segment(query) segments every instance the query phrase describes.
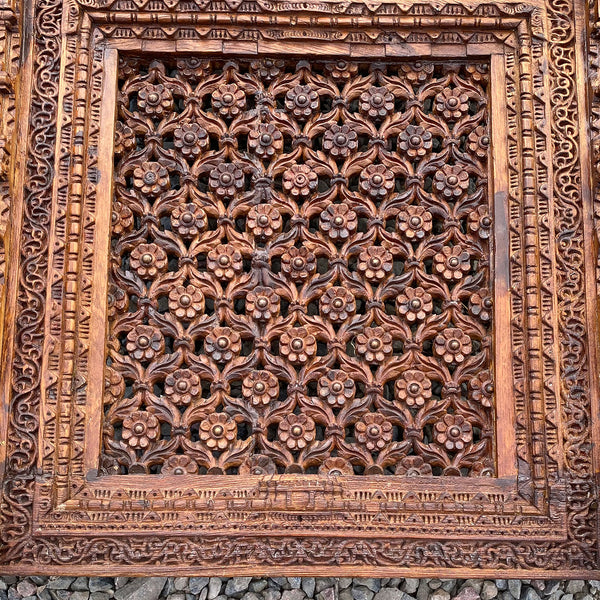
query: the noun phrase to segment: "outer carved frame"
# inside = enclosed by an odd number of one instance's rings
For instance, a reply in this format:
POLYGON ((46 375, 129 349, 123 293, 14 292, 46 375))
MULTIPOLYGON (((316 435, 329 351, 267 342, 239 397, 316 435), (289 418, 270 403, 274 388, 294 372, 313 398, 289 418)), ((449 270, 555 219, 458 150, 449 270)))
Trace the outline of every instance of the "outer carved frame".
POLYGON ((327 574, 411 574, 444 576, 497 574, 532 577, 599 577, 596 456, 592 456, 592 439, 599 440, 597 383, 594 378, 596 329, 588 143, 577 134, 585 119, 585 92, 583 47, 575 41, 586 31, 582 5, 565 0, 537 4, 290 2, 195 2, 118 0, 111 5, 57 0, 39 0, 22 6, 22 25, 34 28, 22 68, 14 185, 7 285, 4 356, 4 405, 10 408, 0 422, 2 495, 0 564, 5 572, 97 573, 108 565, 118 574, 169 573, 238 574, 246 573, 327 574), (306 52, 307 39, 313 53, 374 58, 390 56, 492 57, 492 104, 505 106, 506 119, 492 122, 495 222, 507 224, 507 248, 497 248, 496 291, 505 291, 509 300, 495 318, 507 328, 512 374, 502 390, 510 397, 498 417, 516 428, 498 428, 499 479, 490 480, 423 481, 409 488, 385 478, 349 478, 343 481, 285 476, 266 479, 200 476, 183 488, 179 478, 161 478, 152 489, 147 477, 98 476, 100 380, 89 375, 103 363, 108 233, 111 194, 112 134, 117 51, 247 54, 306 52))

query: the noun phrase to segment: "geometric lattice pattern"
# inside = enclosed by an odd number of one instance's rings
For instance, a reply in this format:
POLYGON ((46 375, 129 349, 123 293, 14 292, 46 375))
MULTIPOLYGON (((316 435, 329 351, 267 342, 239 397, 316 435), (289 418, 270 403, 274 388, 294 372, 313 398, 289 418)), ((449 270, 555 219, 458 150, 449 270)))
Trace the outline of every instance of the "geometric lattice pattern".
POLYGON ((123 473, 224 474, 316 473, 329 475, 478 476, 494 474, 491 253, 489 243, 492 227, 488 194, 488 67, 485 63, 241 60, 186 58, 170 62, 120 58, 112 224, 103 460, 123 473))

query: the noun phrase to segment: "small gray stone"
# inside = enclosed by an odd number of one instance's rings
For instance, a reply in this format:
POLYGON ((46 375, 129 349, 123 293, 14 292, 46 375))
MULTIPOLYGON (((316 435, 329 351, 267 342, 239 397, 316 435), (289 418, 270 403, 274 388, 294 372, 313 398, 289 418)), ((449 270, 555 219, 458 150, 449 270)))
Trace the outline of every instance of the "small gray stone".
MULTIPOLYGON (((316 584, 315 588, 317 593, 318 593, 327 588, 335 587, 336 583, 335 579, 331 578, 316 578, 316 584)), ((349 587, 348 585, 344 587, 349 587)))
POLYGON ((7 596, 9 600, 20 600, 21 596, 17 593, 16 587, 9 587, 7 596))
POLYGON ((253 580, 250 584, 248 589, 252 592, 261 592, 266 588, 268 584, 267 580, 261 579, 257 580, 253 580))
POLYGON ((452 579, 442 580, 442 589, 452 594, 456 586, 456 580, 452 579))
POLYGON ((283 587, 287 586, 287 579, 282 577, 278 577, 276 578, 271 578, 271 582, 272 581, 279 587, 283 587))
POLYGON ((88 600, 90 595, 88 591, 79 591, 79 590, 71 593, 70 600, 88 600))
POLYGON ((250 592, 245 593, 241 600, 262 600, 262 597, 256 593, 250 591, 250 592))
POLYGON ((442 588, 438 588, 431 593, 429 597, 429 600, 450 600, 450 593, 442 588))
POLYGON ((340 590, 345 589, 351 586, 353 581, 352 578, 340 578, 338 581, 338 586, 340 590))
POLYGON ((330 588, 325 588, 320 591, 317 595, 317 600, 334 600, 336 599, 336 595, 335 588, 333 587, 328 587, 330 588))
POLYGON ((417 600, 427 600, 429 596, 430 592, 430 590, 428 584, 428 580, 424 579, 420 581, 420 583, 419 587, 416 593, 416 596, 417 600))
POLYGON ((366 586, 362 585, 356 585, 352 587, 351 592, 353 600, 372 600, 374 596, 374 592, 366 586))
POLYGON ((480 594, 482 600, 491 600, 497 597, 498 593, 498 589, 495 583, 486 579, 483 584, 480 594))
POLYGON ((0 591, 3 591, 7 590, 8 586, 4 580, 4 579, 0 577, 0 591))
POLYGON ((294 588, 296 589, 287 590, 283 591, 282 595, 281 600, 304 600, 306 597, 304 592, 300 589, 294 588))
POLYGON ((337 596, 337 600, 355 600, 353 599, 352 590, 349 588, 346 589, 341 591, 337 596))
POLYGON ((564 594, 561 598, 561 600, 573 600, 574 597, 573 594, 564 594))
POLYGON ((186 597, 185 593, 181 592, 176 592, 169 595, 168 596, 168 600, 186 600, 186 597))
POLYGON ((595 589, 600 590, 600 580, 589 580, 588 582, 591 587, 595 589))
POLYGON ((78 577, 73 582, 70 587, 71 590, 76 591, 89 591, 89 581, 87 577, 78 577))
POLYGON ((495 582, 497 589, 501 591, 507 590, 508 586, 508 584, 507 580, 503 579, 496 579, 495 582))
POLYGON ((222 582, 220 578, 215 577, 211 577, 209 581, 208 590, 208 600, 212 600, 216 598, 219 594, 222 586, 222 582))
POLYGON ((108 592, 102 591, 96 591, 92 593, 91 593, 89 597, 89 600, 108 600, 112 597, 111 596, 108 592))
POLYGON ((548 596, 547 595, 548 600, 561 600, 564 593, 561 589, 557 589, 548 596))
POLYGON ((152 577, 148 578, 135 578, 120 589, 116 591, 115 596, 116 600, 158 600, 159 597, 167 581, 167 577, 152 577))
POLYGON ((202 590, 208 586, 210 578, 206 577, 192 577, 188 579, 187 587, 190 593, 195 594, 199 594, 202 590))
POLYGON ((0 600, 8 600, 8 596, 6 591, 4 590, 0 590, 0 600))
POLYGON ((458 594, 455 596, 454 600, 479 600, 480 596, 478 592, 474 587, 470 586, 462 587, 458 594))
POLYGON ((479 594, 482 588, 483 584, 483 580, 472 579, 468 579, 462 584, 461 589, 461 590, 466 587, 470 587, 472 588, 479 594))
POLYGON ((174 589, 178 591, 182 591, 185 590, 188 585, 189 578, 185 577, 178 577, 173 580, 174 589))
POLYGON ((41 586, 46 584, 49 578, 50 577, 42 576, 30 576, 29 579, 38 586, 41 586))
POLYGON ((94 592, 105 592, 112 591, 113 587, 113 579, 106 577, 90 577, 89 580, 89 591, 93 593, 94 592))
POLYGON ((76 577, 59 577, 55 578, 51 578, 48 582, 46 587, 50 590, 65 590, 69 588, 71 584, 75 581, 76 577))
POLYGON ((230 596, 235 594, 239 594, 248 590, 249 584, 253 577, 235 577, 228 580, 225 591, 225 595, 230 596))
POLYGON ((525 594, 524 600, 541 600, 540 596, 539 595, 536 590, 532 587, 527 587, 525 594))
POLYGON ((358 578, 353 581, 354 585, 359 585, 367 587, 370 590, 375 593, 381 589, 381 584, 379 579, 371 578, 358 578))
POLYGON ((522 584, 520 580, 512 579, 508 581, 508 590, 513 598, 519 600, 521 594, 522 584))
POLYGON ((263 596, 264 600, 280 600, 281 596, 281 592, 279 590, 272 588, 268 588, 263 594, 263 596))
POLYGON ((404 592, 396 588, 387 587, 382 589, 374 596, 374 600, 405 600, 407 596, 404 592))
POLYGON ((71 592, 65 589, 57 589, 55 590, 50 590, 50 595, 52 599, 57 600, 68 600, 70 597, 71 592))
POLYGON ((584 591, 585 587, 585 581, 581 580, 572 580, 567 583, 566 590, 567 593, 574 594, 584 591))
POLYGON ((550 580, 545 582, 545 586, 543 591, 544 595, 549 595, 559 590, 561 582, 558 580, 550 580))
POLYGON ((302 589, 305 593, 308 598, 313 598, 315 591, 316 584, 315 579, 311 577, 303 577, 301 585, 302 589))
POLYGON ((37 600, 37 597, 35 596, 27 596, 22 599, 23 600, 37 600))
POLYGON ((52 598, 49 591, 45 588, 37 591, 37 598, 40 600, 52 600, 52 598))
POLYGON ((431 590, 435 590, 441 587, 443 582, 439 579, 430 579, 428 583, 428 585, 431 590))
POLYGON ((115 577, 115 587, 117 590, 122 588, 123 587, 128 583, 129 579, 128 577, 115 577))
POLYGON ((28 579, 23 579, 18 583, 16 587, 17 591, 22 597, 31 596, 35 595, 37 591, 37 586, 33 582, 28 579))
POLYGON ((382 581, 381 586, 382 587, 400 587, 400 584, 405 580, 401 578, 392 578, 384 585, 382 581))
POLYGON ((301 578, 299 577, 291 577, 287 578, 289 585, 291 589, 300 589, 301 587, 301 578))

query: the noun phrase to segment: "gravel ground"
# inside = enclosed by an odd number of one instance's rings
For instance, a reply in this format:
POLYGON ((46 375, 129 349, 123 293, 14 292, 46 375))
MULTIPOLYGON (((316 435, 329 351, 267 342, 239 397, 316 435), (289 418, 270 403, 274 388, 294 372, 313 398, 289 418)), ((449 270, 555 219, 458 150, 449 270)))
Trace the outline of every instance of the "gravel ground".
POLYGON ((367 600, 600 600, 600 581, 483 580, 415 579, 385 578, 381 579, 339 578, 254 578, 248 577, 222 578, 192 577, 167 578, 51 577, 33 576, 24 578, 12 577, 0 577, 0 600, 157 600, 161 599, 178 600, 367 600))

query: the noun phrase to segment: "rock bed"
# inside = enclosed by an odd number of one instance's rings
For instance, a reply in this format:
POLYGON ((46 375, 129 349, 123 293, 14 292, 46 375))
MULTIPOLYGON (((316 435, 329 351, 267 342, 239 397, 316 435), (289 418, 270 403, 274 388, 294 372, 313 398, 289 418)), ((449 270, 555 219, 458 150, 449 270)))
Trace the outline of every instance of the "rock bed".
POLYGON ((600 581, 480 580, 383 578, 379 579, 353 578, 299 578, 262 578, 240 577, 231 578, 185 577, 172 578, 154 577, 149 578, 103 577, 48 577, 36 576, 20 578, 7 576, 0 579, 0 600, 211 600, 444 600, 600 600, 600 581))

